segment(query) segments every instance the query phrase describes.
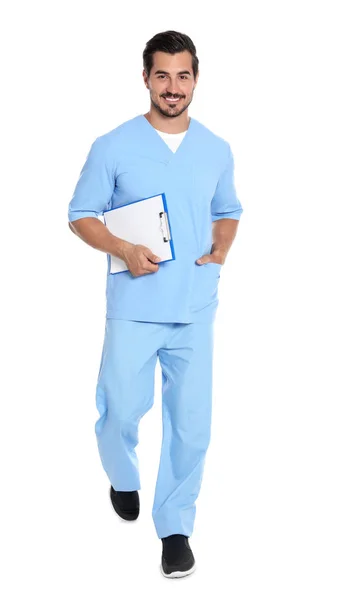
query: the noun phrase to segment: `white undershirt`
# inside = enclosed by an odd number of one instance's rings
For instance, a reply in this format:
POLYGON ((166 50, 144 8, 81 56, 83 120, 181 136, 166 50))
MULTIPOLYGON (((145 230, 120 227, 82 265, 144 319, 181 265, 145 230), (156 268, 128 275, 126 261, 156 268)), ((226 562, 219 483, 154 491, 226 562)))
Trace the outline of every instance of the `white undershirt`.
POLYGON ((173 134, 160 131, 156 129, 158 133, 167 144, 172 151, 175 152, 178 148, 184 137, 187 132, 187 130, 183 132, 179 133, 173 133, 173 134))

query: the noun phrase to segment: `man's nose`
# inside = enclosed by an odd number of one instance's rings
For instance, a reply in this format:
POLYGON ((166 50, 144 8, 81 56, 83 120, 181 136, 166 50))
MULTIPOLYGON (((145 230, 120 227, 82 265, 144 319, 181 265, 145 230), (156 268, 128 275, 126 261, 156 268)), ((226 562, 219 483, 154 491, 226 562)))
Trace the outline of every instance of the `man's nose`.
POLYGON ((171 81, 167 88, 167 92, 173 95, 180 95, 180 92, 178 84, 173 81, 171 81))

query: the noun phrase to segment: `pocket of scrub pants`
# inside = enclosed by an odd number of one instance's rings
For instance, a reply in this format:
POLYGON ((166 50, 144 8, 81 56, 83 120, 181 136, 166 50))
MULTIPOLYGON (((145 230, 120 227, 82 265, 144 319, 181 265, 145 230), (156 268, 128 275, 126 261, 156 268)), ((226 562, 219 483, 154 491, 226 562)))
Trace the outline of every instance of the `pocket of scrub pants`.
POLYGON ((218 300, 218 286, 222 264, 212 262, 201 265, 195 264, 192 299, 191 304, 191 311, 197 311, 218 300))

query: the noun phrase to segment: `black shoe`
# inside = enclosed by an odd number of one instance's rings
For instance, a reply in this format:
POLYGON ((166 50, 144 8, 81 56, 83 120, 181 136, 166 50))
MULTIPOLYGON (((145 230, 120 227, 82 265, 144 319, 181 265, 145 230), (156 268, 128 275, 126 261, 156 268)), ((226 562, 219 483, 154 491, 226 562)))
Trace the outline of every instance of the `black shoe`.
POLYGON ((110 498, 114 509, 119 516, 125 520, 137 520, 139 513, 139 496, 138 491, 115 491, 111 484, 110 491, 110 498))
POLYGON ((163 549, 162 552, 161 571, 164 576, 172 578, 183 577, 192 573, 196 569, 195 560, 192 551, 189 545, 188 537, 181 534, 174 534, 167 537, 162 538, 163 549))

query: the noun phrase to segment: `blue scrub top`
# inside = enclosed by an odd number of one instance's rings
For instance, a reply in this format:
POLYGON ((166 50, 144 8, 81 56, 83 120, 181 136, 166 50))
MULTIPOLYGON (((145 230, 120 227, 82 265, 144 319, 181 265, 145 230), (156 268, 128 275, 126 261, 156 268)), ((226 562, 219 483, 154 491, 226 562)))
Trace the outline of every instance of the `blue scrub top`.
POLYGON ((218 301, 218 287, 221 265, 213 263, 198 265, 195 261, 203 255, 211 252, 212 242, 212 222, 221 218, 239 219, 243 209, 235 191, 233 157, 229 143, 215 134, 197 120, 191 117, 188 129, 178 149, 173 152, 144 115, 138 115, 95 139, 91 146, 69 205, 68 217, 70 222, 85 217, 97 217, 107 210, 144 198, 165 193, 176 259, 159 264, 159 271, 134 278, 129 271, 110 275, 110 255, 107 255, 106 318, 156 322, 175 322, 179 323, 206 322, 214 318, 218 301))

